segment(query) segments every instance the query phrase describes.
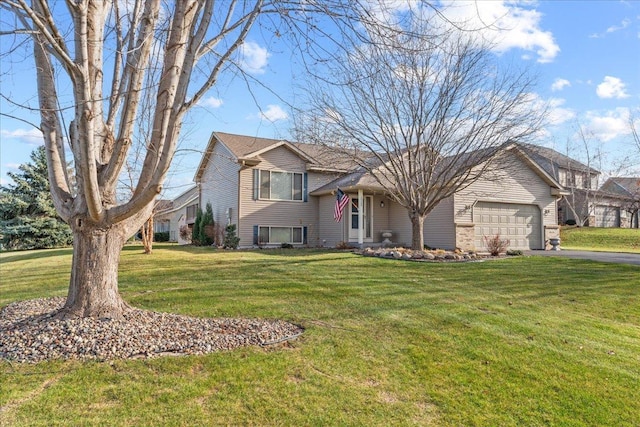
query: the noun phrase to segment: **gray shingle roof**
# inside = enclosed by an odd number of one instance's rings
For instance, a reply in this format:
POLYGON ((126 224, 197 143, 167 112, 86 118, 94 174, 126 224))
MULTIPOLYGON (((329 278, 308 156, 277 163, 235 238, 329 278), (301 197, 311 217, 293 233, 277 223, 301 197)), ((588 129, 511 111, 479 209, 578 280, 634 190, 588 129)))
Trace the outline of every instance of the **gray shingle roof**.
POLYGON ((543 169, 557 180, 558 178, 558 168, 561 168, 574 171, 585 172, 592 174, 599 174, 599 171, 586 165, 559 152, 550 148, 529 144, 525 144, 519 143, 518 146, 534 161, 543 169))

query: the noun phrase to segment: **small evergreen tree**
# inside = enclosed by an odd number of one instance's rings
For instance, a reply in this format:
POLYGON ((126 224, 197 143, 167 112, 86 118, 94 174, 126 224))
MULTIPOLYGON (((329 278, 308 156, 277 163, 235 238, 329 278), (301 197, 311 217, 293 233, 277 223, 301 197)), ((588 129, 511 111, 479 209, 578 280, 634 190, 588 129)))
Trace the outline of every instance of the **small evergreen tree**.
POLYGON ((226 249, 237 249, 239 244, 240 238, 236 234, 236 224, 230 224, 226 226, 223 247, 226 249))
POLYGON ((68 246, 72 244, 73 238, 70 227, 60 219, 55 210, 50 192, 45 149, 41 146, 34 150, 30 155, 32 162, 20 165, 18 173, 9 172, 8 174, 15 183, 8 186, 0 186, 0 241, 3 249, 15 250, 38 249, 68 246))
POLYGON ((206 203, 206 209, 202 217, 202 220, 200 225, 201 229, 200 233, 201 239, 201 245, 206 246, 211 246, 214 242, 214 227, 215 223, 214 221, 212 207, 210 203, 206 203))
POLYGON ((211 246, 214 242, 214 227, 215 223, 213 217, 213 212, 211 204, 207 202, 205 213, 199 207, 196 214, 196 218, 193 226, 192 235, 192 244, 199 246, 211 246))
POLYGON ((201 208, 198 208, 195 221, 193 225, 192 234, 192 244, 195 245, 201 245, 201 236, 200 234, 202 229, 201 225, 203 217, 203 213, 201 208))

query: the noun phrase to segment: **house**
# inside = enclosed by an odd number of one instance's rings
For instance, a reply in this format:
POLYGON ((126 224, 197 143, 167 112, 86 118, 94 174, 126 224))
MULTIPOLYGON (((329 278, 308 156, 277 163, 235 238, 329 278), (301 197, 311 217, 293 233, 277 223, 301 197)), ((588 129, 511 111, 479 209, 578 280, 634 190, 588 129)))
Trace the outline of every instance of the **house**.
POLYGON ((169 241, 181 244, 189 243, 191 239, 184 239, 180 234, 180 227, 186 227, 190 230, 194 223, 198 207, 199 192, 197 186, 192 186, 174 199, 170 201, 162 201, 165 203, 156 205, 156 212, 154 216, 154 232, 169 232, 169 241))
MULTIPOLYGON (((381 245, 384 239, 383 232, 394 244, 409 245, 411 241, 411 222, 405 209, 388 197, 384 190, 372 177, 344 159, 339 158, 326 147, 287 141, 213 132, 195 175, 200 207, 211 202, 215 221, 236 224, 241 247, 280 245, 284 243, 317 247, 334 247, 345 243, 355 245, 381 245), (339 187, 352 198, 340 222, 334 220, 335 191, 339 187)), ((481 179, 440 203, 426 218, 424 229, 425 245, 446 249, 484 250, 483 237, 499 234, 511 240, 512 249, 544 249, 549 238, 558 237, 557 203, 564 193, 561 184, 515 145, 511 145, 503 155, 510 158, 509 166, 490 179, 481 179)))
POLYGON ((609 180, 600 188, 601 173, 597 170, 550 148, 526 144, 520 144, 520 148, 534 161, 564 187, 569 192, 558 202, 558 223, 563 224, 574 224, 599 227, 630 227, 633 222, 633 215, 637 216, 637 211, 631 213, 625 208, 633 204, 633 183, 637 184, 638 178, 624 178, 609 180))
POLYGON ((608 194, 612 197, 622 198, 621 212, 627 219, 627 225, 631 228, 640 228, 640 177, 612 177, 605 182, 600 189, 603 192, 608 194))

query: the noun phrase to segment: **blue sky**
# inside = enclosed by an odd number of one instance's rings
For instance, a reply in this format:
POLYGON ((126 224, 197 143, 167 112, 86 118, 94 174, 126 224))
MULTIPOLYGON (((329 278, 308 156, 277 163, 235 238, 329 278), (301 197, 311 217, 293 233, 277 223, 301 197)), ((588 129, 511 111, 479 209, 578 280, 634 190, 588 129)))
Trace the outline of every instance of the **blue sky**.
MULTIPOLYGON (((589 152, 602 151, 602 161, 592 165, 606 173, 640 175, 639 155, 619 169, 624 157, 633 151, 628 114, 635 112, 635 117, 640 120, 640 1, 489 1, 465 2, 456 0, 439 2, 450 7, 447 13, 451 19, 462 19, 472 22, 492 22, 501 31, 492 31, 485 36, 493 38, 496 54, 506 62, 515 62, 528 68, 538 76, 537 96, 552 106, 551 124, 537 142, 586 161, 586 150, 575 139, 577 125, 586 131, 589 152)), ((201 155, 198 151, 205 148, 211 132, 218 131, 275 138, 289 138, 292 125, 292 114, 289 105, 295 105, 301 96, 297 84, 302 76, 295 58, 275 37, 268 37, 259 27, 249 38, 243 50, 242 68, 260 84, 248 84, 239 77, 224 79, 192 113, 184 125, 180 147, 167 183, 167 196, 175 195, 190 185, 201 155)), ((3 186, 10 182, 5 174, 30 159, 29 154, 41 141, 38 131, 27 123, 0 115, 0 179, 3 186)), ((0 65, 0 92, 17 103, 35 103, 35 75, 27 58, 10 66, 0 65)), ((1 113, 22 117, 33 123, 39 123, 37 115, 21 112, 2 99, 0 105, 1 113)), ((394 0, 400 7, 402 0, 394 0)))

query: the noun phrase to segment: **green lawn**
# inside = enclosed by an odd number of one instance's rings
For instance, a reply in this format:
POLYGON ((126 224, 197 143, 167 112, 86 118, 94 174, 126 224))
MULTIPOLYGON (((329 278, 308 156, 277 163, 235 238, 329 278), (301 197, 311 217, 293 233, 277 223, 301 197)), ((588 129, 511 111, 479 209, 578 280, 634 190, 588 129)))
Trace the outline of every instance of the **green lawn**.
MULTIPOLYGON (((127 247, 123 253, 120 271, 122 295, 136 307, 200 316, 242 316, 286 319, 303 325, 307 332, 294 343, 276 348, 249 348, 202 356, 107 362, 48 362, 35 365, 0 362, 0 425, 38 425, 199 426, 222 425, 375 426, 404 425, 469 426, 638 426, 640 403, 640 273, 639 267, 548 257, 513 257, 490 261, 460 264, 419 263, 360 257, 347 252, 285 250, 227 252, 156 244, 153 256, 142 255, 140 247, 127 247)), ((0 254, 0 306, 16 300, 65 294, 70 262, 70 250, 0 254)))
POLYGON ((579 227, 563 226, 561 230, 561 248, 566 249, 604 251, 640 253, 640 229, 610 228, 586 227, 579 227))

